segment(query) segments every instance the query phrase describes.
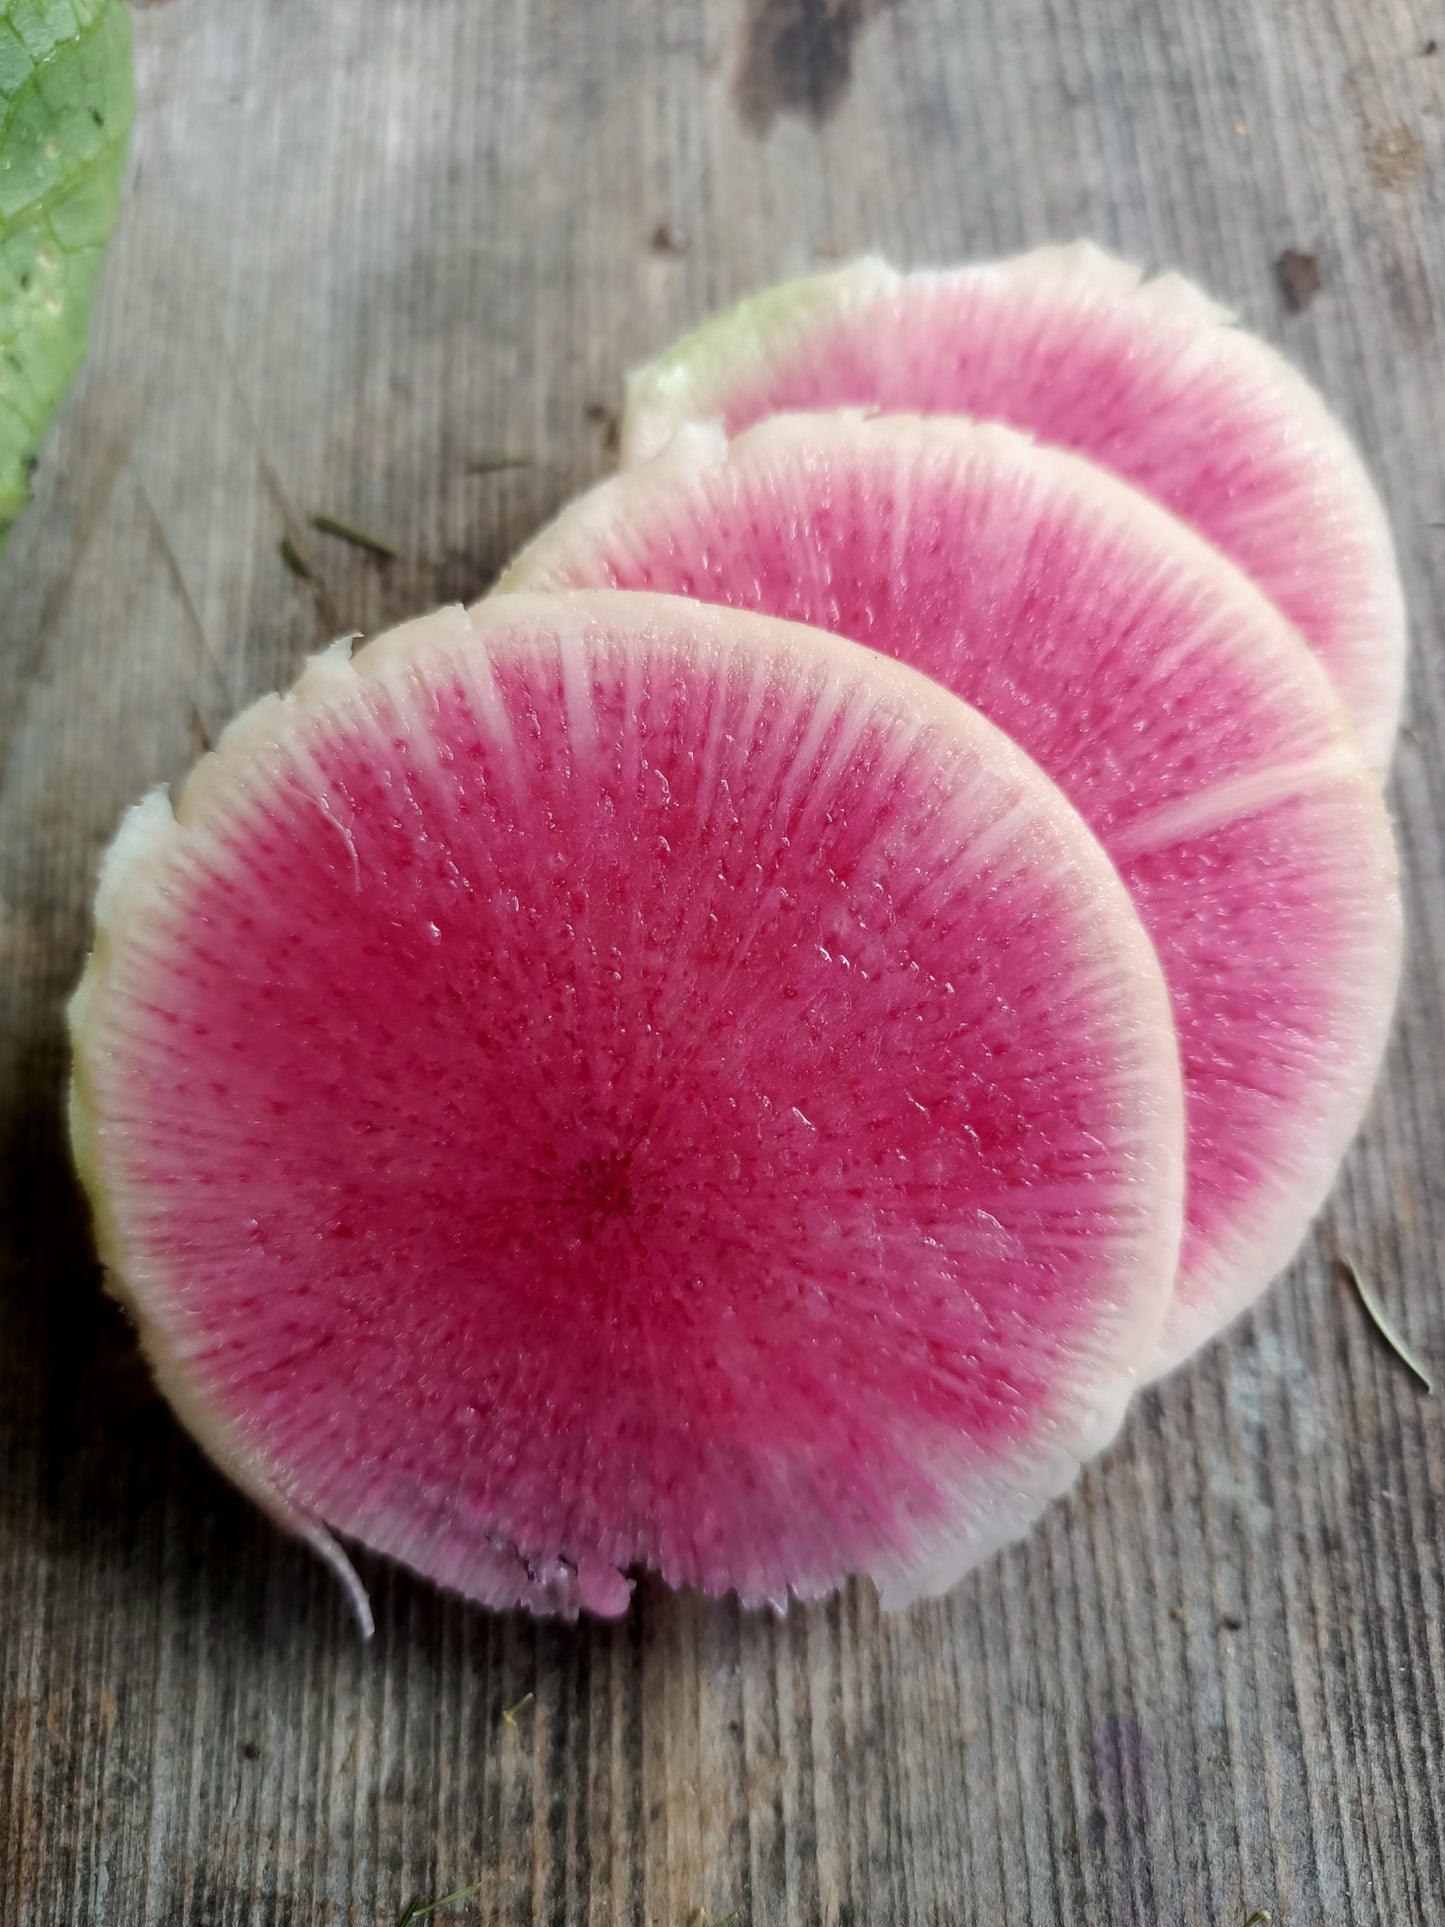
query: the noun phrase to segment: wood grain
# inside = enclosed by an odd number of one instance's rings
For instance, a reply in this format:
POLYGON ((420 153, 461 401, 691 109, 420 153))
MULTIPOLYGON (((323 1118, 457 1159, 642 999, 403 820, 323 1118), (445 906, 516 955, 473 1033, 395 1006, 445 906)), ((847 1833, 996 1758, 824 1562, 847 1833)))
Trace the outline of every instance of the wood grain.
POLYGON ((1360 1260, 1422 1356, 1445 1365, 1438 1255, 1445 1237, 1445 687, 1439 642, 1445 579, 1445 18, 1422 0, 588 0, 177 0, 136 13, 141 105, 130 191, 87 369, 43 455, 36 506, 14 533, 0 580, 0 1106, 4 1132, 0 1328, 0 1920, 28 1927, 251 1927, 394 1922, 410 1896, 481 1880, 458 1922, 743 1923, 1240 1926, 1254 1907, 1293 1927, 1445 1921, 1445 1414, 1383 1350, 1334 1271, 1339 1252, 1360 1260), (544 514, 602 469, 622 369, 714 306, 776 276, 874 247, 908 262, 992 254, 1080 233, 1198 277, 1299 360, 1355 430, 1394 514, 1415 625, 1412 720, 1392 782, 1412 906, 1410 972, 1387 1078, 1310 1247, 1255 1317, 1139 1404, 1120 1443, 1032 1537, 942 1601, 884 1621, 866 1590, 780 1622, 645 1589, 627 1622, 567 1629, 487 1616, 368 1561, 379 1633, 360 1646, 329 1576, 220 1484, 151 1395, 121 1319, 101 1300, 83 1212, 60 1145, 61 1005, 82 958, 95 859, 125 802, 180 773, 233 712, 329 637, 479 591, 544 514), (318 507, 384 532, 403 553, 387 564, 303 527, 318 507), (1284 250, 1314 255, 1321 287, 1295 312, 1276 278, 1284 250), (303 532, 316 580, 290 573, 277 546, 303 532), (526 453, 532 467, 469 473, 494 450, 526 453))

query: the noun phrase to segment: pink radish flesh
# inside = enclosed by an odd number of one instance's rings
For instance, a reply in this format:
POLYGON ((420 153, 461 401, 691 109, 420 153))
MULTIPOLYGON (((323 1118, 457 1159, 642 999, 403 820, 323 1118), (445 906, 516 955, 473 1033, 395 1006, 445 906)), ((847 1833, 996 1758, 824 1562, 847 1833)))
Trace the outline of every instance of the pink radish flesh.
POLYGON ((1008 732, 1066 792, 1118 864, 1164 964, 1180 1038, 1188 1114, 1187 1223, 1182 1267, 1160 1366, 1181 1358, 1254 1297, 1291 1255, 1328 1188, 1373 1082, 1389 1024, 1400 941, 1394 858, 1386 816, 1341 707, 1306 647, 1236 571, 1156 507, 1075 457, 1029 445, 1010 431, 952 422, 793 416, 764 423, 726 449, 716 431, 692 429, 655 462, 603 485, 545 532, 504 578, 514 588, 603 585, 664 590, 815 623, 866 642, 938 678, 1008 732))
POLYGON ((1242 567, 1316 649, 1356 720, 1367 757, 1378 770, 1388 762, 1403 690, 1405 614, 1389 532, 1377 497, 1348 439, 1317 396, 1283 359, 1177 276, 1140 284, 1137 270, 1087 245, 1042 250, 1000 263, 901 275, 874 260, 774 289, 712 320, 631 380, 624 457, 635 461, 659 450, 681 419, 720 417, 730 434, 779 412, 865 407, 888 413, 952 414, 1005 423, 1093 459, 1166 506, 1242 567))
POLYGON ((290 702, 258 705, 195 774, 174 822, 157 798, 124 831, 101 887, 101 943, 76 1003, 76 1141, 112 1269, 176 1403, 223 1464, 291 1522, 320 1520, 492 1605, 621 1611, 631 1566, 751 1600, 824 1592, 850 1570, 874 1573, 893 1600, 948 1583, 975 1557, 1018 1532, 1112 1430, 1159 1325, 1177 1250, 1183 1118, 1166 996, 1151 949, 1103 855, 1058 792, 990 725, 918 676, 833 637, 659 598, 501 598, 471 619, 445 611, 344 663, 324 658, 290 702))

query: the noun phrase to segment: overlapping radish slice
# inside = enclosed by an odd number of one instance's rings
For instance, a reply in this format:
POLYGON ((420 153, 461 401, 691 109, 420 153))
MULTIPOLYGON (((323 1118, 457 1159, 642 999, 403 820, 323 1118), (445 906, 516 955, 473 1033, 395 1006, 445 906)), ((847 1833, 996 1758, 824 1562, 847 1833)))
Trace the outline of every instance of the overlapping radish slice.
POLYGON ((1088 244, 1046 248, 1003 262, 903 275, 876 259, 778 286, 712 319, 631 378, 623 438, 624 463, 655 454, 683 420, 719 418, 731 434, 775 413, 863 406, 891 413, 953 414, 1002 422, 1088 457, 1168 507, 1244 570, 1315 648, 1355 719, 1367 759, 1378 774, 1388 763, 1403 691, 1406 621, 1385 514, 1349 439, 1304 378, 1266 344, 1231 324, 1229 314, 1177 274, 1143 282, 1138 269, 1088 244))
POLYGON ((1169 984, 1185 1077, 1188 1132, 1186 1234, 1180 1275, 1158 1367, 1176 1363, 1251 1301, 1294 1252, 1360 1119, 1386 1040, 1399 965, 1400 921, 1394 851, 1385 811, 1344 710, 1315 658, 1271 604, 1228 561, 1145 497, 1083 460, 1004 430, 949 420, 803 415, 770 419, 728 445, 717 428, 686 429, 656 461, 604 483, 547 529, 508 572, 503 585, 536 589, 600 585, 674 592, 835 629, 930 674, 997 722, 1062 787, 1117 863, 1156 946, 1169 984))

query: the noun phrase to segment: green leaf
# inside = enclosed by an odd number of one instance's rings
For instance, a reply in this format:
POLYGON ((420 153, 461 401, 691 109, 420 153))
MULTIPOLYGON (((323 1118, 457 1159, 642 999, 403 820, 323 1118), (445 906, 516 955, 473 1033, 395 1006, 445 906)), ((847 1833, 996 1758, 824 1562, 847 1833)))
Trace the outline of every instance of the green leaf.
POLYGON ((134 102, 129 11, 122 0, 0 0, 0 550, 11 523, 26 505, 35 451, 85 355, 91 301, 104 249, 114 226, 134 102))

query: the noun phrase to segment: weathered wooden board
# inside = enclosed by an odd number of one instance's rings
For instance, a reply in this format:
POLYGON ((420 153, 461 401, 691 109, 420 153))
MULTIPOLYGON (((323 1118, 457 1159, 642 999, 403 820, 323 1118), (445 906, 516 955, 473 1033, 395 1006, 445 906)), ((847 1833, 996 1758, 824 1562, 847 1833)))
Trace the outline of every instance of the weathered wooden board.
POLYGON ((1439 638, 1445 599, 1445 14, 1424 0, 370 0, 155 0, 136 15, 141 105, 131 187, 93 347, 0 573, 0 1086, 4 1197, 0 1322, 0 1920, 31 1926, 259 1927, 394 1921, 410 1895, 480 1880, 459 1921, 713 1923, 1123 1923, 1237 1927, 1259 1906, 1293 1927, 1445 1921, 1445 1414, 1379 1346, 1333 1269, 1342 1251, 1364 1263, 1419 1350, 1445 1366, 1438 1256, 1445 1238, 1445 680, 1439 638), (780 274, 873 246, 908 261, 994 253, 1079 232, 1197 275, 1297 358, 1355 428, 1395 514, 1416 629, 1412 722, 1393 779, 1413 917, 1410 976, 1387 1080, 1311 1247, 1256 1317, 1139 1405, 1121 1442, 1031 1539, 941 1602, 884 1622, 863 1590, 782 1623, 647 1590, 625 1624, 567 1629, 487 1617, 369 1561, 379 1635, 362 1648, 329 1577, 223 1487, 152 1398, 120 1318, 101 1301, 82 1208, 60 1147, 61 1004, 81 959, 95 858, 125 801, 180 772, 231 712, 327 638, 479 590, 538 519, 604 467, 622 368, 714 305, 780 274), (313 535, 314 585, 287 572, 277 542, 316 506, 385 530, 404 553, 390 566, 313 535), (1282 250, 1314 255, 1321 289, 1295 313, 1276 276, 1282 250), (474 476, 468 462, 495 449, 532 455, 532 468, 474 476))

